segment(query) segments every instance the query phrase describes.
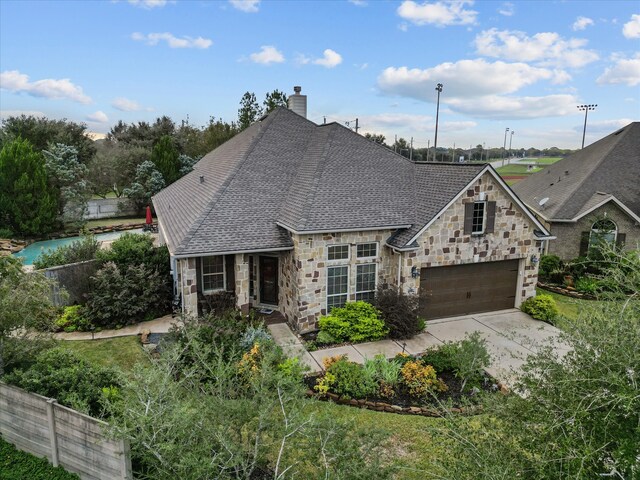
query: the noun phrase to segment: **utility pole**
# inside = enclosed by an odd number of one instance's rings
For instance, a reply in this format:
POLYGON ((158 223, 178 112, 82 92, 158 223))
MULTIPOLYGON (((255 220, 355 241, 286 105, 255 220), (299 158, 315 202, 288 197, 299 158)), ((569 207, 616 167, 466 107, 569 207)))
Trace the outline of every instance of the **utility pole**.
POLYGON ((454 141, 453 151, 452 149, 451 158, 451 163, 454 163, 454 158, 456 146, 455 147, 455 143, 454 141))
POLYGON ((326 124, 326 116, 324 116, 323 119, 323 124, 326 124))
POLYGON ((430 140, 428 140, 427 155, 426 161, 429 162, 430 150, 430 140))
POLYGON ((357 135, 359 128, 359 119, 357 118, 356 117, 355 124, 356 122, 355 127, 355 131, 357 135))
POLYGON ((394 149, 394 153, 397 153, 397 133, 395 136, 394 149))
POLYGON ((507 134, 510 129, 507 127, 505 130, 504 142, 502 154, 502 166, 504 166, 504 160, 506 148, 506 140, 507 134))
POLYGON ((412 161, 413 147, 413 137, 411 137, 410 146, 410 158, 409 156, 410 161, 412 161))
POLYGON ((435 161, 437 161, 437 141, 438 129, 439 109, 440 93, 441 93, 443 89, 443 85, 442 83, 438 83, 435 89, 436 89, 437 93, 437 106, 436 121, 435 132, 434 147, 434 151, 435 161))
POLYGON ((510 136, 510 141, 509 154, 509 158, 510 160, 512 153, 511 155, 512 143, 513 136, 515 132, 515 131, 512 130, 510 136))
POLYGON ((595 104, 584 104, 586 105, 581 105, 577 106, 578 109, 585 112, 584 127, 583 129, 582 146, 581 148, 584 148, 585 138, 586 134, 586 130, 588 111, 591 110, 595 110, 595 108, 599 105, 595 104))

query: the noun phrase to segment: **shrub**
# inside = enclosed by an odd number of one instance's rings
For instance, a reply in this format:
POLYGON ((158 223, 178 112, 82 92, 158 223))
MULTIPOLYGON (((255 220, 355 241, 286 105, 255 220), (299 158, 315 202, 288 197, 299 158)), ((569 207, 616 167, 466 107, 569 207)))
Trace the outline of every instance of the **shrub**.
POLYGON ((450 371, 454 371, 456 363, 454 359, 457 349, 457 342, 447 342, 440 346, 433 347, 424 352, 420 359, 423 364, 433 366, 436 372, 450 371))
POLYGON ((302 381, 304 374, 306 369, 300 362, 298 358, 286 358, 284 361, 280 362, 277 366, 278 371, 282 373, 283 375, 292 379, 296 381, 302 381))
POLYGON ((336 339, 327 331, 321 330, 317 335, 315 342, 317 344, 322 345, 338 343, 336 339))
POLYGON ((53 250, 41 253, 33 262, 35 269, 42 269, 84 261, 93 260, 96 256, 100 248, 99 243, 93 235, 86 235, 68 245, 62 245, 53 250))
POLYGON ((262 344, 272 340, 272 338, 270 334, 263 325, 249 325, 243 334, 240 340, 240 344, 243 349, 248 349, 257 343, 262 344))
POLYGON ((94 366, 82 360, 73 353, 62 348, 54 348, 40 353, 36 358, 35 363, 25 370, 17 369, 3 377, 4 381, 34 393, 57 399, 59 403, 94 416, 100 416, 102 412, 102 388, 107 387, 120 387, 120 379, 114 370, 94 366))
POLYGON ((387 360, 383 354, 375 356, 373 359, 366 359, 363 368, 372 379, 378 383, 378 393, 381 397, 390 398, 394 396, 396 388, 400 380, 400 373, 402 366, 397 360, 387 360))
POLYGON ((442 381, 437 378, 435 370, 431 365, 424 365, 418 361, 409 361, 402 366, 401 373, 403 382, 408 388, 410 395, 418 397, 423 397, 428 394, 440 391, 446 391, 447 387, 442 381))
POLYGON ((95 326, 111 328, 117 326, 132 324, 148 319, 163 315, 169 311, 171 298, 169 286, 163 276, 145 265, 129 266, 124 272, 114 262, 108 262, 91 279, 91 292, 87 295, 86 310, 86 315, 95 326))
POLYGON ((58 330, 62 330, 66 332, 83 331, 90 330, 91 324, 85 317, 85 312, 83 307, 79 305, 66 306, 61 316, 54 322, 58 330))
POLYGON ((557 283, 557 272, 563 270, 563 264, 561 260, 558 256, 554 255, 541 255, 539 263, 539 268, 538 275, 540 280, 544 282, 551 283, 557 283))
POLYGON ((555 301, 551 295, 542 294, 535 297, 532 297, 523 302, 521 306, 522 311, 530 315, 535 319, 551 322, 558 316, 559 312, 555 301))
POLYGON ((333 392, 346 398, 358 398, 363 399, 375 395, 378 390, 378 385, 369 373, 361 365, 347 360, 343 358, 335 362, 328 368, 327 372, 335 377, 332 383, 331 389, 333 392))
POLYGON ((472 384, 479 382, 483 376, 484 370, 490 363, 490 356, 486 347, 486 340, 480 337, 479 332, 474 332, 470 334, 467 334, 464 340, 455 343, 455 352, 452 358, 455 375, 462 381, 461 387, 461 391, 464 391, 466 385, 470 380, 472 384))
POLYGON ((585 276, 578 279, 575 283, 575 287, 578 292, 591 295, 595 295, 598 291, 599 283, 597 279, 591 277, 585 276))
POLYGON ((12 230, 8 228, 3 227, 1 228, 0 229, 0 239, 11 239, 13 236, 13 232, 12 230))
POLYGON ((400 339, 408 338, 418 333, 424 329, 424 320, 421 324, 418 314, 418 296, 405 294, 394 285, 381 284, 377 288, 374 305, 379 310, 381 316, 389 330, 389 338, 400 339))
POLYGON ((77 480, 80 478, 75 474, 69 473, 59 466, 54 468, 46 458, 40 458, 23 451, 18 450, 11 444, 0 438, 0 477, 4 480, 77 480))
POLYGON ((359 342, 377 340, 383 338, 387 335, 388 331, 383 321, 379 317, 379 313, 375 307, 364 301, 348 302, 344 307, 333 309, 330 315, 320 318, 319 323, 321 331, 325 331, 338 341, 346 341, 359 342))
POLYGON ((116 264, 119 268, 125 271, 130 266, 135 266, 144 265, 157 272, 161 275, 169 275, 170 271, 170 266, 169 253, 166 246, 154 248, 153 239, 149 234, 129 233, 125 233, 117 239, 113 241, 109 249, 99 251, 98 257, 103 263, 112 262, 116 264))

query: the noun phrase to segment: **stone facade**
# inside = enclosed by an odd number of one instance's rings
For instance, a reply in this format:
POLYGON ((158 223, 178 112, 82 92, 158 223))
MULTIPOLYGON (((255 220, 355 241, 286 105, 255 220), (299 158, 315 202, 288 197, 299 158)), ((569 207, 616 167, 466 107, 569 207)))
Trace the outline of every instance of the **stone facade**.
POLYGON ((197 264, 198 258, 189 258, 187 259, 180 259, 176 260, 176 264, 177 270, 176 275, 179 294, 182 296, 183 307, 183 311, 188 314, 197 315, 198 309, 198 290, 197 283, 198 279, 197 268, 197 264))
POLYGON ((575 222, 557 222, 550 225, 551 234, 558 238, 549 242, 547 253, 559 256, 562 260, 570 260, 580 256, 580 245, 582 232, 590 232, 593 224, 596 220, 604 218, 610 219, 616 224, 618 233, 622 233, 626 235, 625 244, 625 249, 629 250, 638 248, 640 244, 640 225, 613 202, 609 202, 602 206, 575 222))
MULTIPOLYGON (((355 301, 357 265, 376 264, 376 283, 400 284, 406 293, 419 292, 420 278, 412 277, 412 268, 424 268, 471 263, 519 259, 519 276, 516 295, 516 307, 523 300, 534 295, 537 278, 537 264, 531 261, 532 256, 539 256, 540 242, 535 240, 533 223, 489 174, 485 174, 446 210, 417 240, 419 247, 414 251, 396 252, 384 243, 393 234, 393 230, 383 230, 291 235, 294 246, 292 250, 272 253, 279 258, 279 310, 295 330, 303 332, 315 329, 319 318, 327 313, 327 269, 332 266, 349 266, 348 301, 355 301), (496 201, 495 232, 481 235, 464 235, 465 204, 479 200, 496 201), (328 261, 328 246, 349 245, 349 259, 328 261), (376 257, 363 259, 357 258, 357 244, 375 242, 377 246, 376 257)), ((238 306, 245 311, 257 304, 259 284, 257 267, 259 254, 252 255, 253 271, 249 268, 250 254, 237 254, 234 259, 235 291, 238 306), (253 282, 253 295, 249 294, 253 282)), ((197 278, 195 262, 181 260, 183 271, 178 267, 186 282, 182 288, 186 308, 197 308, 197 287, 192 284, 197 278)))

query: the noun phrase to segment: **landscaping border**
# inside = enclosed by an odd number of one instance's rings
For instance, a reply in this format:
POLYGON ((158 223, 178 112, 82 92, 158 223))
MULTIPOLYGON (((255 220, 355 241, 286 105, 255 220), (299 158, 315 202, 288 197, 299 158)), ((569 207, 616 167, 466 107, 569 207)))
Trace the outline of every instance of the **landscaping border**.
POLYGON ((573 298, 585 300, 595 300, 595 296, 588 294, 583 294, 576 291, 561 287, 551 285, 538 282, 536 287, 555 293, 573 298))

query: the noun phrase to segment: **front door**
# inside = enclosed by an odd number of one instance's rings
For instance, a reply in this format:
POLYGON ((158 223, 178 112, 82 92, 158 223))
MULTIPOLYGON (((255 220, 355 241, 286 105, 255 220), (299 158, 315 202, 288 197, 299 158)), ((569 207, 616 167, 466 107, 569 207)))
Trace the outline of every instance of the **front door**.
POLYGON ((278 258, 269 256, 259 256, 259 277, 260 299, 260 303, 270 305, 278 305, 278 258))

